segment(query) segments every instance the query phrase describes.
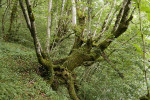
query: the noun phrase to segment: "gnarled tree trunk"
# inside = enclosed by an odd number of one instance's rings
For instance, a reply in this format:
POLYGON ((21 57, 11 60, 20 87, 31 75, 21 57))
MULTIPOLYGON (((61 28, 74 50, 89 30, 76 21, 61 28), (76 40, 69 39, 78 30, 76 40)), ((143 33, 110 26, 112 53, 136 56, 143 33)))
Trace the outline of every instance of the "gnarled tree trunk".
MULTIPOLYGON (((48 54, 49 53, 45 53, 44 49, 42 49, 41 45, 37 36, 35 21, 34 15, 31 8, 30 0, 25 0, 27 8, 24 5, 23 1, 19 0, 27 25, 32 37, 33 37, 35 49, 38 60, 41 65, 48 68, 50 75, 49 82, 53 88, 57 89, 57 84, 54 83, 57 83, 66 84, 68 90, 71 98, 74 100, 79 100, 79 98, 76 93, 77 86, 76 85, 76 80, 73 76, 72 71, 76 68, 80 66, 85 62, 92 61, 96 61, 102 54, 107 47, 112 43, 115 38, 117 38, 126 31, 129 25, 129 23, 132 19, 133 18, 132 13, 130 16, 131 1, 133 0, 123 0, 123 4, 117 16, 113 29, 108 37, 102 41, 99 42, 100 36, 99 34, 97 38, 90 37, 92 38, 88 38, 84 37, 84 32, 86 21, 86 16, 80 7, 81 6, 76 6, 75 0, 71 0, 72 4, 72 28, 75 35, 75 39, 73 47, 69 54, 66 58, 55 61, 52 61, 48 54), (78 22, 77 24, 76 17, 78 17, 78 22)), ((107 24, 106 26, 101 29, 108 27, 107 24)), ((110 20, 107 17, 106 20, 110 20)), ((91 20, 92 19, 88 20, 91 21, 91 20)))

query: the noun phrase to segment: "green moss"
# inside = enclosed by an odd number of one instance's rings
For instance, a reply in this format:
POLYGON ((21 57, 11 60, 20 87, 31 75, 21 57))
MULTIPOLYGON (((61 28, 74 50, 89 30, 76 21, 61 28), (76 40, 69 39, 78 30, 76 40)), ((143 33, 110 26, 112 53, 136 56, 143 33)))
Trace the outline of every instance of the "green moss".
POLYGON ((116 37, 112 34, 110 35, 103 41, 98 44, 100 49, 102 50, 102 51, 106 49, 114 39, 116 37))
POLYGON ((34 18, 33 12, 31 15, 32 21, 35 21, 35 16, 34 18))
POLYGON ((73 79, 70 75, 69 78, 67 82, 68 84, 68 91, 70 95, 70 97, 74 100, 79 100, 79 99, 76 94, 74 84, 74 83, 73 79))
POLYGON ((67 81, 67 85, 68 91, 70 95, 70 99, 71 98, 74 100, 79 100, 79 98, 77 96, 75 89, 74 79, 71 74, 72 73, 70 73, 67 71, 63 71, 63 76, 67 81))
POLYGON ((82 48, 83 49, 76 50, 72 53, 64 63, 63 66, 67 68, 67 69, 71 71, 75 69, 77 67, 81 65, 84 61, 89 61, 93 59, 91 57, 89 53, 88 55, 86 49, 82 48))
POLYGON ((54 79, 54 71, 52 63, 49 59, 44 59, 43 57, 39 57, 40 64, 46 67, 48 67, 50 75, 49 78, 50 76, 49 84, 52 84, 54 79))

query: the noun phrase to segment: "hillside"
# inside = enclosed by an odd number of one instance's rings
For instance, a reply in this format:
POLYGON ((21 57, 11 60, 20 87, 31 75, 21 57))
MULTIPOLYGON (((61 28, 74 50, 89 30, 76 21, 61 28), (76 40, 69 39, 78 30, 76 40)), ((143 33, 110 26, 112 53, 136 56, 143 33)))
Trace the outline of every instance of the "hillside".
POLYGON ((0 76, 0 100, 150 100, 150 5, 150 0, 43 0, 0 0, 0 76))
POLYGON ((58 95, 61 93, 57 93, 51 89, 51 87, 43 79, 39 74, 38 70, 39 66, 36 60, 34 49, 28 48, 18 44, 12 43, 8 43, 1 41, 0 42, 0 100, 44 100, 68 100, 65 94, 61 95, 58 95))

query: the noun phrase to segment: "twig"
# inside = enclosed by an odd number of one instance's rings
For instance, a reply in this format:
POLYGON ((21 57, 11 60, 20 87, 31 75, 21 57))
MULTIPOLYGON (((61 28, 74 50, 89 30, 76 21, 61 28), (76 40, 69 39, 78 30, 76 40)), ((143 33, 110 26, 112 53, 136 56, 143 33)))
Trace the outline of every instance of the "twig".
POLYGON ((113 64, 106 54, 105 54, 103 51, 102 56, 107 62, 108 63, 110 64, 113 69, 117 72, 119 76, 123 79, 124 77, 123 73, 120 72, 115 66, 115 64, 113 64))

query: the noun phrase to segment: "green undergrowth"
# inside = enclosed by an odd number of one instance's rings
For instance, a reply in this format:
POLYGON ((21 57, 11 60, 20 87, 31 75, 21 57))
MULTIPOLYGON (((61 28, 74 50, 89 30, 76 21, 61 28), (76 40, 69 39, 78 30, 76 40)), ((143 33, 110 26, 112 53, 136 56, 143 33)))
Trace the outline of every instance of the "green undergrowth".
POLYGON ((24 46, 12 43, 8 43, 1 41, 0 42, 0 100, 68 100, 68 96, 65 89, 61 89, 58 91, 57 92, 52 90, 50 86, 38 73, 38 67, 40 66, 37 62, 36 56, 34 50, 35 49, 28 48, 24 46))

